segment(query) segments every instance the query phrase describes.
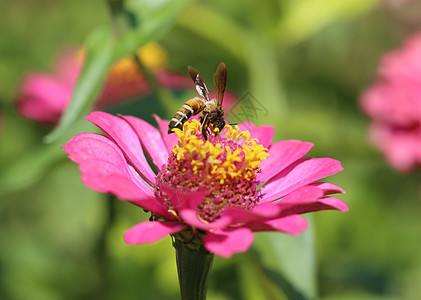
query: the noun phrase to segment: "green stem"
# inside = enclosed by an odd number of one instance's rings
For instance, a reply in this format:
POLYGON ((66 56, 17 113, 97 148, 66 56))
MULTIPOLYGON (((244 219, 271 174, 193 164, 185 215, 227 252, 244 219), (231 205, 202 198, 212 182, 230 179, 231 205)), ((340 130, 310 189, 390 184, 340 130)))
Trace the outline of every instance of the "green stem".
POLYGON ((190 244, 186 244, 175 238, 173 244, 176 250, 176 260, 182 300, 205 300, 209 276, 213 261, 214 255, 203 248, 203 246, 192 248, 190 244))
POLYGON ((111 278, 109 259, 109 248, 107 244, 111 229, 115 222, 116 217, 115 213, 117 200, 115 196, 111 194, 107 194, 105 198, 106 202, 106 210, 103 226, 94 249, 94 255, 96 259, 95 263, 96 262, 99 280, 96 286, 92 287, 92 289, 87 295, 87 299, 106 299, 112 282, 111 278))

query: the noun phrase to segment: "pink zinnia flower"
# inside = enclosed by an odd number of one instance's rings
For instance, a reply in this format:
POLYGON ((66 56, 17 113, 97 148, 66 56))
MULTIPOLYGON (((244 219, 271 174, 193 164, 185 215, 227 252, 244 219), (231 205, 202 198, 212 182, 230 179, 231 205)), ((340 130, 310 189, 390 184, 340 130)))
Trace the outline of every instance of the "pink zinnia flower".
POLYGON ((373 119, 370 129, 370 136, 373 142, 384 154, 389 163, 398 171, 409 171, 421 163, 421 49, 421 33, 413 36, 406 40, 403 47, 385 54, 381 59, 379 68, 377 81, 361 95, 361 105, 364 112, 373 119))
POLYGON ((342 188, 330 183, 317 181, 342 170, 340 162, 330 158, 302 158, 313 147, 311 143, 285 139, 271 144, 275 129, 271 126, 255 126, 249 122, 232 127, 228 124, 219 136, 208 136, 207 142, 202 136, 199 122, 194 120, 184 123, 183 130, 175 129, 175 134, 170 135, 166 133, 169 122, 156 117, 160 130, 142 120, 132 116, 115 116, 102 112, 93 112, 86 117, 106 134, 81 133, 72 138, 63 148, 72 160, 79 164, 83 182, 89 187, 99 192, 115 194, 119 198, 130 202, 152 213, 150 221, 139 223, 126 232, 124 239, 128 244, 139 244, 152 243, 170 234, 178 241, 202 244, 210 252, 227 258, 235 253, 246 251, 252 244, 254 231, 278 231, 290 234, 299 234, 307 228, 307 220, 299 214, 315 211, 333 209, 344 211, 349 209, 342 200, 329 195, 344 192, 342 188), (145 152, 159 173, 155 174, 146 159, 145 152), (245 127, 251 131, 242 131, 245 127))
MULTIPOLYGON (((71 100, 72 94, 83 66, 85 56, 83 50, 69 50, 59 56, 54 65, 55 69, 53 73, 31 72, 24 76, 17 101, 17 111, 26 118, 34 121, 52 124, 56 124, 71 100)), ((101 94, 96 102, 95 107, 101 109, 138 97, 148 95, 151 91, 151 87, 139 68, 133 57, 127 57, 120 60, 111 67, 107 77, 101 94)), ((153 70, 158 82, 163 86, 170 89, 183 89, 192 87, 190 77, 170 72, 166 66, 166 53, 158 44, 152 43, 139 48, 138 55, 145 65, 153 70)))
POLYGON ((59 119, 62 113, 67 106, 71 98, 74 87, 81 71, 83 58, 79 51, 69 50, 58 57, 55 62, 55 69, 52 74, 40 72, 31 72, 25 75, 21 84, 20 91, 16 106, 19 113, 27 119, 39 122, 55 124, 59 119))

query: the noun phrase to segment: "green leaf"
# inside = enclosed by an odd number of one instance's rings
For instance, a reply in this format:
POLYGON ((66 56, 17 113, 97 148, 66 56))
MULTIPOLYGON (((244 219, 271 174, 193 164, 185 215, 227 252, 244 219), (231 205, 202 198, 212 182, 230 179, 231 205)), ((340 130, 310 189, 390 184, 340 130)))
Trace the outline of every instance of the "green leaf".
POLYGON ((83 116, 87 114, 98 95, 104 79, 107 70, 111 64, 113 57, 114 43, 110 29, 101 28, 95 31, 90 35, 85 44, 86 58, 83 70, 79 78, 69 106, 66 110, 61 118, 59 123, 51 133, 45 137, 46 142, 51 142, 64 135, 75 122, 83 116))
MULTIPOLYGON (((60 148, 68 141, 68 137, 62 137, 51 143, 47 144, 40 144, 37 146, 33 146, 20 156, 18 160, 14 160, 0 171, 0 198, 7 194, 13 193, 22 189, 27 188, 35 184, 40 180, 58 163, 65 160, 67 154, 60 148)), ((98 129, 84 120, 80 120, 80 122, 76 122, 72 128, 76 132, 85 132, 87 131, 94 132, 98 129)))
MULTIPOLYGON (((283 292, 271 279, 262 267, 258 257, 251 250, 250 252, 243 254, 243 259, 236 264, 238 269, 237 273, 240 280, 241 299, 247 300, 262 299, 268 299, 287 300, 286 296, 283 292)), ((290 299, 296 299, 295 297, 290 299)))
POLYGON ((57 143, 52 143, 47 145, 43 145, 38 148, 33 150, 9 167, 2 170, 0 177, 0 196, 29 186, 38 180, 45 172, 49 167, 61 159, 65 158, 65 153, 60 149, 60 145, 57 143))
POLYGON ((260 233, 256 236, 256 240, 254 247, 257 251, 264 270, 269 278, 286 294, 288 299, 304 300, 317 298, 316 277, 316 267, 315 248, 314 233, 311 229, 311 224, 309 229, 299 236, 293 236, 284 234, 270 233, 260 233))

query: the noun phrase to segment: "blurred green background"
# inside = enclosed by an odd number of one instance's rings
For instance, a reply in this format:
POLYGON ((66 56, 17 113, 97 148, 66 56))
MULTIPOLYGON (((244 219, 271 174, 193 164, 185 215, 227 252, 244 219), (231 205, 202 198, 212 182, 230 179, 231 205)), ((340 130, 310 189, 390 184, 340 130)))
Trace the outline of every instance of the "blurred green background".
MULTIPOLYGON (((240 98, 249 91, 270 113, 251 121, 276 126, 276 140, 289 138, 310 141, 315 144, 310 156, 337 158, 346 170, 327 180, 343 187, 348 193, 342 197, 350 207, 350 212, 321 212, 313 215, 310 230, 300 237, 259 234, 252 250, 229 259, 215 258, 207 299, 420 299, 421 263, 421 228, 419 187, 421 180, 419 174, 399 174, 392 170, 367 140, 368 120, 358 108, 358 96, 373 80, 378 60, 382 53, 399 45, 405 37, 421 28, 421 23, 414 12, 420 6, 419 1, 331 0, 193 1, 126 1, 138 21, 135 33, 117 24, 115 28, 129 35, 114 42, 113 55, 105 64, 130 53, 147 41, 156 41, 167 50, 169 69, 185 74, 187 64, 197 68, 209 84, 217 64, 223 60, 228 66, 228 88, 240 98)), ((179 299, 174 253, 170 238, 152 245, 132 247, 123 243, 122 236, 125 230, 149 217, 136 207, 90 190, 83 185, 77 168, 59 147, 82 126, 83 130, 93 130, 83 119, 84 110, 77 113, 50 144, 43 143, 50 127, 26 120, 18 115, 14 106, 23 74, 32 70, 51 71, 53 58, 68 45, 82 45, 99 27, 107 31, 113 24, 108 2, 104 1, 61 0, 1 1, 0 29, 0 299, 179 299)), ((150 115, 155 112, 166 118, 171 117, 159 104, 155 94, 126 106, 114 108, 112 112, 130 113, 151 121, 150 115)), ((108 44, 95 43, 90 40, 92 53, 100 53, 108 44)), ((173 94, 175 108, 186 100, 184 93, 173 94)), ((101 85, 102 78, 88 79, 101 85)), ((94 87, 92 94, 87 103, 95 98, 94 87)))

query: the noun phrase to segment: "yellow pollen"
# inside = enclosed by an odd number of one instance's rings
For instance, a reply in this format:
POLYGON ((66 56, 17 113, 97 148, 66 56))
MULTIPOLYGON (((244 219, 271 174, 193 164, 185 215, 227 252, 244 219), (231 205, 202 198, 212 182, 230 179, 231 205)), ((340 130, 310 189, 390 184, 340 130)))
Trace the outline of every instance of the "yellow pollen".
POLYGON ((229 145, 223 146, 219 143, 213 144, 209 141, 205 141, 199 138, 201 133, 201 124, 194 119, 190 122, 185 122, 182 130, 175 128, 174 131, 178 136, 178 145, 174 146, 172 151, 178 161, 185 161, 190 162, 194 174, 200 173, 207 167, 206 175, 208 179, 218 182, 222 185, 237 178, 244 178, 250 180, 256 177, 256 174, 260 172, 259 166, 261 161, 266 159, 269 154, 267 149, 261 145, 257 139, 250 139, 250 133, 247 131, 239 132, 238 126, 234 126, 226 125, 226 133, 225 137, 226 141, 221 141, 223 145, 225 142, 239 148, 233 150, 229 145))
POLYGON ((178 216, 177 212, 171 209, 169 209, 168 212, 172 214, 177 217, 178 217, 178 216))

